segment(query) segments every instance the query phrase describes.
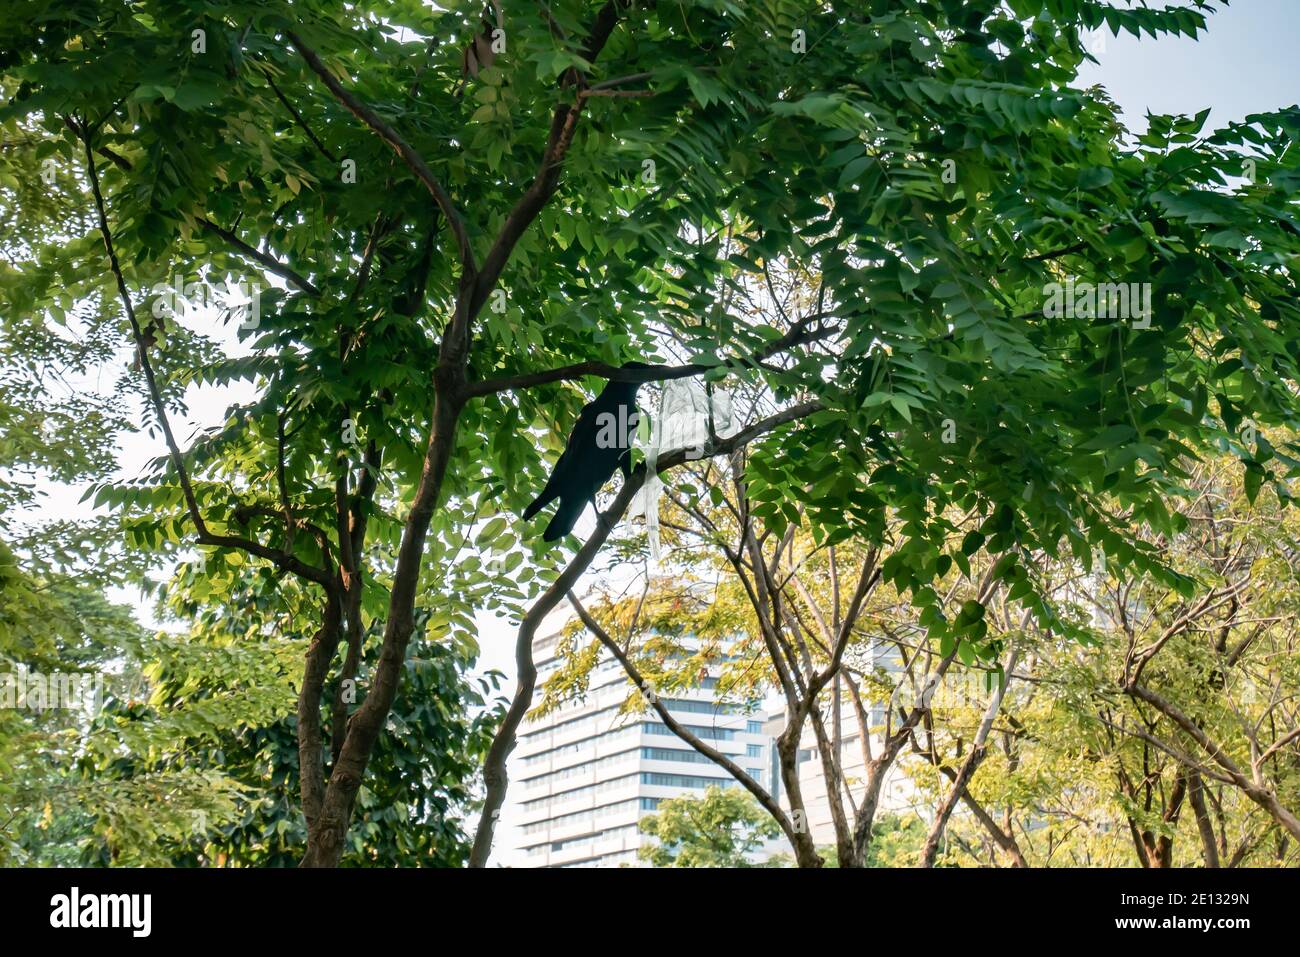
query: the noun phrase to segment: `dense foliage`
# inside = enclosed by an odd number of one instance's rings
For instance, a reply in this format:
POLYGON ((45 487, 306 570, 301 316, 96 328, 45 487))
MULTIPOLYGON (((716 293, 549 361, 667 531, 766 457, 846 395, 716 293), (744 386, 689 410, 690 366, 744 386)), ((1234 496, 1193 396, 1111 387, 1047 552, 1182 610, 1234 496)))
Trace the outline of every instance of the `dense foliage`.
MULTIPOLYGON (((0 17, 0 185, 5 258, 0 264, 0 312, 24 363, 58 362, 76 338, 89 360, 122 343, 123 392, 143 397, 141 420, 161 456, 140 476, 107 476, 101 448, 88 446, 91 503, 111 511, 138 581, 151 563, 201 560, 191 596, 220 619, 238 619, 249 573, 267 607, 290 606, 301 664, 291 677, 307 864, 337 864, 349 850, 392 730, 414 647, 441 645, 456 670, 470 662, 475 613, 494 609, 521 620, 520 690, 484 767, 487 792, 475 863, 483 863, 505 787, 504 760, 532 691, 528 643, 537 619, 562 599, 608 536, 605 526, 572 558, 511 518, 532 496, 587 394, 629 359, 655 362, 646 380, 696 376, 754 397, 746 430, 708 454, 741 450, 751 529, 774 542, 797 525, 812 549, 851 542, 859 555, 882 554, 878 580, 947 658, 990 669, 1005 652, 978 587, 950 607, 942 582, 979 566, 1034 627, 1083 642, 1090 634, 1058 609, 1036 563, 1105 561, 1187 597, 1195 584, 1152 540, 1182 533, 1191 462, 1210 448, 1230 452, 1253 502, 1267 483, 1283 502, 1300 460, 1256 431, 1297 422, 1298 111, 1293 106, 1208 131, 1205 116, 1154 116, 1140 137, 1124 129, 1104 91, 1077 85, 1085 30, 1197 36, 1214 4, 1197 0, 1157 8, 1105 0, 754 0, 454 3, 212 0, 15 0, 0 17), (172 423, 203 389, 238 383, 249 391, 216 426, 189 437, 172 423), (1051 289, 1076 281, 1126 292, 1062 305, 1051 289), (179 283, 193 309, 161 290, 179 283)), ((122 403, 60 402, 39 391, 0 451, 26 440, 25 462, 58 471, 61 459, 29 430, 121 425, 122 403)), ((454 741, 476 738, 464 685, 442 679, 454 741)), ((428 769, 431 788, 473 755, 470 745, 444 768, 428 769)), ((615 500, 614 520, 647 474, 643 466, 615 500)), ((702 507, 716 491, 683 482, 677 490, 702 507)))

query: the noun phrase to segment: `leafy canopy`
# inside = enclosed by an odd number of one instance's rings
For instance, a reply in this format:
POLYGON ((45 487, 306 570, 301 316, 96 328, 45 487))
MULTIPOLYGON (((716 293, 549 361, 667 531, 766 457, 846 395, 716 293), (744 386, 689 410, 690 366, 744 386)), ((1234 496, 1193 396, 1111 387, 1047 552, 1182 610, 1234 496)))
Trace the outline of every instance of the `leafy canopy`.
MULTIPOLYGON (((778 536, 804 502, 819 541, 884 538, 887 512, 904 523, 883 575, 918 607, 922 625, 990 654, 981 610, 945 618, 932 583, 982 549, 1035 618, 1066 633, 1025 561, 1039 551, 1091 564, 1094 552, 1187 589, 1133 528, 1175 533, 1188 460, 1210 447, 1232 449, 1252 498, 1267 480, 1286 498, 1296 450, 1240 438, 1245 424, 1296 426, 1298 191, 1295 106, 1206 131, 1206 115, 1154 117, 1140 138, 1124 130, 1104 92, 1076 85, 1085 29, 1196 36, 1215 4, 1198 0, 1158 8, 1098 0, 872 0, 839 6, 800 0, 500 4, 506 44, 477 74, 462 75, 465 48, 482 29, 482 4, 310 0, 289 6, 215 0, 12 2, 0 14, 0 129, 26 146, 0 152, 0 210, 24 232, 0 268, 0 311, 48 338, 68 331, 71 313, 100 340, 125 328, 86 189, 92 157, 127 297, 146 320, 135 347, 157 361, 160 399, 178 409, 189 386, 251 381, 256 396, 177 454, 194 478, 188 503, 174 461, 159 460, 142 482, 98 487, 94 502, 120 510, 131 546, 176 555, 202 514, 215 541, 252 536, 256 553, 300 574, 351 548, 340 528, 367 516, 361 626, 386 616, 386 662, 400 663, 417 594, 434 641, 468 633, 483 606, 518 615, 559 563, 506 517, 529 499, 585 395, 564 376, 516 388, 507 378, 589 360, 694 361, 712 380, 739 379, 803 410, 781 437, 760 443, 746 465, 757 517, 778 536), (244 354, 223 355, 218 327, 158 314, 153 288, 178 276, 210 292, 232 280, 263 287, 259 324, 241 330, 244 354), (1068 280, 1150 285, 1150 316, 1048 315, 1045 287, 1068 280), (732 293, 787 266, 817 277, 812 311, 761 322, 732 293), (452 403, 458 379, 486 385, 435 430, 433 393, 452 403), (731 363, 811 327, 821 332, 767 362, 731 363), (952 510, 988 516, 956 551, 948 547, 952 510), (465 273, 469 260, 501 267, 480 285, 465 273), (422 573, 417 587, 390 589, 397 567, 422 573), (493 569, 461 550, 472 542, 506 563, 493 569), (429 469, 430 434, 451 448, 429 469)), ((211 556, 213 600, 227 600, 244 554, 225 543, 211 556)))

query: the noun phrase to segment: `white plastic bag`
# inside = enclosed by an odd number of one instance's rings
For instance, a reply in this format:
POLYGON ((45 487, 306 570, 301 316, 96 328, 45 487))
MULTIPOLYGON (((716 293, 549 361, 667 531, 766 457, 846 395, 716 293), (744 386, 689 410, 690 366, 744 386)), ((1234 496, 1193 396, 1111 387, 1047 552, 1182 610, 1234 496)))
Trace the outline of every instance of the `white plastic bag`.
MULTIPOLYGON (((647 478, 629 505, 629 519, 644 516, 651 560, 657 563, 660 557, 659 508, 663 485, 658 476, 656 465, 660 454, 684 448, 693 451, 695 459, 702 456, 709 439, 710 398, 702 382, 695 378, 668 380, 663 386, 659 413, 653 419, 649 440, 639 444, 644 453, 647 467, 647 478)), ((730 395, 725 390, 714 388, 712 392, 712 411, 714 436, 725 439, 739 431, 739 425, 734 421, 730 395)))

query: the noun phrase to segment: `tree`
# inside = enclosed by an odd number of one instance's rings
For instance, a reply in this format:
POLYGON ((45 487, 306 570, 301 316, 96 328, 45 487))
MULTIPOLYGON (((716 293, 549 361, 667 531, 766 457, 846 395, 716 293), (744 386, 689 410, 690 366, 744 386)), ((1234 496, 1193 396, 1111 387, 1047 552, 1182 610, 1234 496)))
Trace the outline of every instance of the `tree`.
MULTIPOLYGON (((1120 791, 1131 809, 1128 821, 1139 862, 1150 867, 1171 867, 1174 826, 1183 814, 1195 825, 1192 843, 1205 867, 1213 867, 1234 859, 1222 813, 1216 825, 1210 806, 1222 808, 1225 790, 1263 811, 1279 839, 1300 839, 1300 794, 1294 772, 1300 729, 1292 702, 1295 676, 1291 667, 1299 593, 1292 568, 1297 540, 1294 514, 1271 491, 1254 496, 1250 476, 1240 481, 1221 457, 1199 464, 1190 481, 1196 495, 1184 506, 1189 530, 1163 545, 1179 567, 1199 584, 1187 599, 1113 569, 1097 584, 1096 595, 1114 639, 1108 642, 1102 679, 1090 697, 1105 735, 1127 737, 1129 758, 1112 746, 1120 791)), ((1273 444, 1261 433, 1254 441, 1268 462, 1273 444)))
POLYGON ((873 826, 873 837, 865 867, 888 867, 913 866, 920 861, 926 830, 924 822, 917 817, 888 813, 880 816, 873 826))
MULTIPOLYGON (((43 17, 33 2, 10 3, 0 17, 5 133, 36 141, 36 165, 5 165, 20 184, 54 171, 30 237, 1 277, 5 306, 56 330, 65 307, 90 301, 98 323, 128 333, 140 370, 132 375, 166 455, 141 487, 103 486, 94 498, 130 517, 134 546, 174 556, 181 546, 246 557, 309 586, 318 608, 299 687, 298 738, 309 865, 337 864, 365 773, 394 703, 419 607, 430 609, 433 640, 470 630, 472 611, 486 605, 519 617, 520 688, 485 765, 487 796, 472 863, 485 864, 510 748, 534 681, 528 658, 535 621, 559 602, 609 535, 601 528, 568 564, 507 521, 539 488, 544 459, 584 398, 574 382, 703 376, 765 384, 781 407, 731 440, 708 443, 710 457, 783 430, 750 458, 758 516, 780 537, 786 511, 802 500, 822 533, 873 537, 887 508, 906 515, 905 536, 881 575, 933 619, 949 509, 981 508, 986 552, 1015 559, 998 571, 1008 585, 1028 553, 1103 550, 1117 562, 1160 575, 1159 562, 1133 544, 1118 511, 1167 529, 1184 453, 1234 435, 1247 413, 1260 424, 1295 422, 1294 223, 1296 110, 1268 113, 1200 137, 1205 118, 1161 117, 1133 144, 1102 93, 1073 88, 1084 29, 1196 35, 1210 4, 1135 9, 1099 1, 871 0, 844 10, 804 0, 741 3, 501 2, 501 32, 482 37, 482 4, 304 3, 288 9, 240 0, 81 4, 66 16, 43 17), (259 295, 257 308, 231 305, 252 354, 224 360, 152 290, 178 272, 210 298, 228 274, 259 295), (730 297, 735 283, 789 266, 820 276, 816 311, 753 323, 730 297), (243 379, 258 393, 218 430, 184 446, 169 423, 189 384, 243 379), (337 708, 339 689, 355 677, 373 621, 382 623, 377 664, 354 711, 337 708), (1056 315, 1048 289, 1073 276, 1109 292, 1056 315), (472 533, 477 545, 520 570, 514 582, 460 556, 472 533), (1257 175, 1228 189, 1245 152, 1257 175), (618 368, 629 358, 657 360, 637 373, 618 368)), ((952 632, 986 662, 997 654, 971 613, 952 632)), ((646 473, 642 465, 606 513, 615 522, 646 473)), ((1031 580, 1024 602, 1043 608, 1031 580)))
MULTIPOLYGON (((131 643, 149 681, 127 708, 109 710, 99 729, 95 760, 86 760, 92 780, 104 789, 161 774, 209 775, 228 782, 240 799, 221 813, 202 803, 182 807, 183 827, 139 846, 134 835, 101 822, 87 857, 94 863, 146 859, 173 865, 294 866, 300 857, 306 828, 296 800, 299 772, 294 717, 294 667, 304 640, 293 625, 309 604, 303 595, 295 608, 261 571, 242 565, 230 593, 238 598, 238 613, 205 597, 210 577, 183 568, 167 589, 165 603, 174 618, 190 623, 187 633, 131 643)), ((487 702, 495 677, 471 682, 464 673, 476 663, 477 646, 428 641, 422 619, 404 665, 404 682, 391 714, 389 734, 380 742, 341 864, 396 867, 462 866, 470 848, 461 823, 474 808, 473 778, 499 716, 499 705, 487 702)), ((358 683, 375 665, 373 647, 358 667, 358 683)))
POLYGON ((713 867, 746 868, 755 866, 752 857, 766 843, 781 834, 778 825, 751 796, 733 788, 721 788, 715 785, 708 788, 702 797, 686 796, 661 800, 655 813, 642 818, 638 824, 641 831, 657 838, 657 843, 640 847, 638 857, 656 867, 713 867))
MULTIPOLYGON (((137 795, 95 788, 75 768, 100 698, 131 671, 119 658, 121 643, 141 634, 129 609, 108 599, 105 591, 145 565, 114 545, 115 523, 38 517, 49 483, 102 480, 114 469, 114 440, 129 424, 120 397, 79 389, 81 378, 112 352, 113 331, 99 324, 93 309, 71 307, 65 311, 55 303, 51 308, 65 334, 54 333, 43 316, 0 308, 0 866, 76 864, 86 832, 96 812, 124 817, 142 808, 137 795)), ((14 176, 10 170, 38 168, 40 137, 4 135, 0 164, 0 238, 6 280, 22 252, 53 238, 45 229, 70 213, 60 196, 49 192, 40 177, 14 176)))
MULTIPOLYGON (((630 586, 618 599, 602 599, 590 610, 570 595, 583 625, 624 667, 634 688, 663 692, 698 686, 703 676, 717 675, 716 692, 725 698, 755 701, 775 688, 785 701, 785 725, 776 739, 781 789, 764 787, 718 749, 694 735, 659 701, 650 703, 673 733, 733 775, 778 821, 802 867, 819 867, 824 859, 807 824, 809 801, 800 752, 811 745, 821 770, 820 783, 835 832, 834 858, 840 867, 867 867, 885 783, 923 730, 931 732, 938 718, 933 702, 954 666, 976 668, 993 693, 968 733, 973 745, 957 771, 947 803, 938 810, 923 861, 932 865, 941 833, 956 799, 972 802, 965 785, 983 758, 989 731, 1018 659, 1018 638, 998 634, 994 616, 1009 614, 1007 597, 1021 579, 1004 589, 997 574, 1008 556, 965 555, 985 515, 952 516, 947 547, 955 555, 936 582, 942 619, 919 617, 904 593, 881 583, 881 568, 893 563, 894 548, 845 540, 832 544, 804 531, 804 509, 794 508, 780 538, 764 529, 747 486, 744 454, 738 453, 721 468, 708 460, 679 472, 690 488, 710 488, 709 501, 694 500, 683 488, 668 488, 664 524, 668 550, 656 575, 647 577, 639 595, 630 586), (938 627, 950 619, 960 628, 987 619, 990 649, 1005 649, 1006 665, 980 666, 974 644, 938 627)), ((585 691, 584 675, 597 658, 581 653, 548 683, 545 703, 585 691)), ((905 525, 902 516, 886 515, 880 542, 897 542, 905 525)), ((963 709, 942 715, 956 726, 968 713, 963 709)))
MULTIPOLYGON (((1110 565, 1085 574, 1077 566, 1042 564, 1037 569, 1064 612, 1092 634, 1089 641, 1075 647, 1030 634, 1021 673, 995 730, 1000 746, 988 754, 992 768, 968 788, 974 825, 962 828, 945 855, 948 860, 988 863, 1022 857, 1032 864, 1137 865, 1144 867, 1268 865, 1294 861, 1294 821, 1300 794, 1297 790, 1293 668, 1296 613, 1300 601, 1292 568, 1297 534, 1294 513, 1270 490, 1252 498, 1230 457, 1216 456, 1192 466, 1187 499, 1179 505, 1187 526, 1175 536, 1145 536, 1173 567, 1196 583, 1188 596, 1110 565)), ((919 751, 947 777, 962 757, 965 733, 954 709, 940 703, 919 751)), ((919 777, 923 795, 937 795, 945 777, 919 777)), ((1272 447, 1270 437, 1260 436, 1261 447, 1272 447)))
POLYGON ((69 866, 77 863, 96 815, 119 820, 158 817, 158 810, 140 799, 153 786, 180 788, 194 782, 177 779, 142 781, 137 789, 113 789, 86 778, 78 769, 100 706, 111 699, 117 684, 130 678, 131 668, 120 659, 120 645, 141 633, 128 608, 107 600, 94 583, 58 571, 35 574, 0 540, 0 710, 0 864, 7 866, 69 866))

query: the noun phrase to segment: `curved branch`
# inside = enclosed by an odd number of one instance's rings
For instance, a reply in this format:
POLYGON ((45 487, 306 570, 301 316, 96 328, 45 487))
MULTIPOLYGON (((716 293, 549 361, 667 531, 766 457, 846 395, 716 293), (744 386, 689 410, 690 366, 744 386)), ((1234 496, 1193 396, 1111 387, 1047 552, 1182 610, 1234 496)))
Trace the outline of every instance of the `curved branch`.
MULTIPOLYGON (((516 245, 555 192, 565 158, 572 144, 585 100, 581 93, 586 86, 585 77, 577 67, 570 67, 561 78, 562 85, 576 85, 580 88, 574 104, 562 103, 555 108, 545 147, 533 180, 523 192, 509 212, 498 234, 484 258, 481 270, 469 290, 469 300, 454 318, 454 342, 468 340, 469 325, 478 314, 505 267, 516 245)), ((617 25, 621 14, 635 0, 607 0, 593 19, 581 56, 587 63, 594 63, 617 25)))
POLYGON ((289 267, 281 263, 272 256, 259 250, 240 239, 232 232, 219 226, 201 215, 196 219, 200 226, 224 240, 244 255, 256 261, 269 271, 292 283, 301 290, 314 297, 320 297, 321 292, 318 287, 289 267))
POLYGON ((328 160, 334 163, 338 162, 312 130, 300 113, 281 91, 268 70, 265 75, 271 89, 277 98, 291 114, 298 126, 302 129, 319 152, 328 160))
POLYGON ((934 868, 941 839, 957 802, 966 791, 971 780, 986 755, 987 739, 1013 674, 1020 651, 1019 645, 1013 640, 1010 645, 1007 664, 1004 670, 1005 677, 991 696, 990 700, 972 743, 972 747, 952 781, 952 787, 939 806, 923 848, 921 867, 934 868))
MULTIPOLYGON (((1281 803, 1274 789, 1268 786, 1259 777, 1250 777, 1233 761, 1224 748, 1211 738, 1199 724, 1171 702, 1151 689, 1133 682, 1124 686, 1122 690, 1131 697, 1144 701, 1170 720, 1200 747, 1226 774, 1234 785, 1268 813, 1295 838, 1300 839, 1300 817, 1281 803)), ((1195 762, 1186 762, 1189 767, 1196 767, 1195 762)), ((1251 770, 1258 774, 1258 764, 1251 770)))
MULTIPOLYGON (((241 253, 257 261, 271 272, 284 278, 312 296, 319 297, 320 290, 300 275, 271 256, 242 241, 233 233, 202 217, 197 217, 198 224, 237 248, 241 253)), ((107 158, 126 173, 134 170, 133 164, 123 156, 106 146, 100 145, 95 147, 94 151, 107 158)), ((70 117, 64 117, 65 124, 80 138, 86 140, 80 125, 70 117)))
POLYGON ((452 231, 461 255, 463 269, 469 275, 477 272, 472 249, 463 219, 450 197, 419 154, 388 124, 354 95, 343 87, 315 52, 295 33, 291 31, 286 34, 290 42, 340 103, 375 132, 395 151, 426 187, 443 213, 452 231))
MULTIPOLYGON (((725 754, 701 740, 678 721, 656 695, 649 695, 650 704, 671 731, 695 750, 729 772, 733 778, 749 791, 778 823, 793 845, 796 840, 793 825, 775 798, 725 754)), ((586 627, 614 656, 637 687, 644 690, 647 686, 641 674, 629 657, 590 614, 570 589, 566 596, 586 627)))
MULTIPOLYGON (((570 591, 594 559, 645 480, 648 470, 642 462, 620 489, 611 505, 599 518, 592 536, 584 543, 564 570, 531 607, 520 624, 516 640, 517 686, 506 714, 489 750, 484 766, 485 796, 469 861, 471 868, 485 867, 491 852, 496 823, 505 799, 509 781, 506 763, 516 744, 517 731, 531 704, 536 682, 536 669, 532 654, 533 639, 540 623, 570 591)), ((805 417, 822 408, 819 402, 806 402, 767 417, 731 437, 715 442, 705 455, 727 454, 783 424, 805 417)), ((683 464, 695 456, 695 449, 680 449, 658 458, 658 472, 683 464)))
MULTIPOLYGON (((578 379, 587 376, 597 376, 613 381, 642 383, 652 381, 663 381, 689 377, 705 373, 715 367, 698 364, 689 364, 677 366, 653 366, 642 369, 628 369, 598 361, 587 361, 537 372, 477 381, 466 385, 465 396, 471 398, 561 381, 578 379)), ((800 321, 788 332, 747 357, 737 357, 724 362, 722 366, 733 369, 754 368, 764 360, 800 345, 828 338, 838 332, 838 327, 825 326, 809 330, 807 324, 824 316, 820 313, 800 321)))
POLYGON ((121 300, 128 319, 148 388, 149 398, 159 422, 190 518, 196 528, 198 543, 239 549, 269 560, 284 569, 321 585, 331 592, 335 586, 333 578, 323 569, 309 565, 291 554, 279 551, 254 541, 234 536, 216 534, 209 531, 200 509, 178 444, 175 438, 148 351, 146 338, 136 315, 113 243, 94 159, 94 151, 88 135, 83 140, 88 175, 95 203, 98 224, 121 300))

